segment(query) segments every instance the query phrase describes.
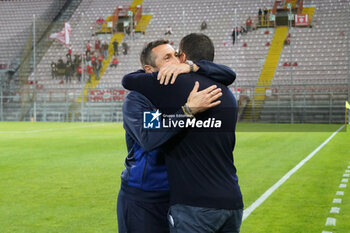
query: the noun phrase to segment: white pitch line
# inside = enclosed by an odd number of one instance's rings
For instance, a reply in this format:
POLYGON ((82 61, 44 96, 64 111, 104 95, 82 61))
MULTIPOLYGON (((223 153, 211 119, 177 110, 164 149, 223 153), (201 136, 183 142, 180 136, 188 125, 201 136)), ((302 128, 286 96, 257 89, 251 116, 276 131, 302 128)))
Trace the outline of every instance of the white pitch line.
POLYGON ((336 203, 341 204, 342 203, 342 199, 340 198, 334 198, 333 201, 333 203, 336 203))
POLYGON ((340 208, 338 207, 331 207, 330 213, 339 214, 340 212, 340 208))
POLYGON ((263 194, 253 203, 247 208, 245 209, 243 213, 243 217, 242 221, 243 221, 257 208, 278 188, 285 182, 289 179, 291 175, 292 175, 298 170, 308 161, 320 150, 340 131, 344 128, 345 124, 337 130, 325 141, 312 152, 304 159, 292 169, 287 173, 276 183, 272 186, 263 194))
POLYGON ((29 133, 27 134, 33 133, 44 132, 53 131, 57 130, 57 131, 61 130, 72 129, 87 128, 92 127, 105 126, 105 124, 98 124, 96 125, 91 125, 79 126, 73 127, 57 128, 51 128, 39 130, 35 130, 21 131, 0 131, 0 133, 8 133, 6 134, 15 133, 29 133))
POLYGON ((337 191, 336 194, 338 196, 344 196, 344 191, 337 191))
POLYGON ((328 217, 325 224, 327 226, 336 226, 336 218, 334 218, 328 217))

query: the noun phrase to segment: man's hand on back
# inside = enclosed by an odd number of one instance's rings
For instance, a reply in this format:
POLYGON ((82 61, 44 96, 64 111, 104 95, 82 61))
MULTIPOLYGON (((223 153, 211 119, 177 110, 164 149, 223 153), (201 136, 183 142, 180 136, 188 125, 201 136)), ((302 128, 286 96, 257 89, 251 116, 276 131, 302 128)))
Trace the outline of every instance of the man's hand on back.
MULTIPOLYGON (((184 63, 179 63, 181 64, 170 64, 163 67, 159 71, 157 79, 160 80, 160 84, 164 84, 165 85, 169 84, 169 80, 172 85, 173 85, 176 79, 179 74, 188 73, 190 72, 190 67, 188 64, 184 63)), ((193 67, 194 71, 195 73, 199 68, 195 63, 193 67)))
POLYGON ((195 114, 201 112, 218 105, 222 102, 221 101, 216 99, 221 98, 222 94, 221 90, 219 87, 218 89, 216 85, 213 85, 201 91, 198 91, 199 87, 199 83, 197 80, 194 86, 194 87, 190 93, 187 100, 187 105, 191 110, 193 114, 195 114))

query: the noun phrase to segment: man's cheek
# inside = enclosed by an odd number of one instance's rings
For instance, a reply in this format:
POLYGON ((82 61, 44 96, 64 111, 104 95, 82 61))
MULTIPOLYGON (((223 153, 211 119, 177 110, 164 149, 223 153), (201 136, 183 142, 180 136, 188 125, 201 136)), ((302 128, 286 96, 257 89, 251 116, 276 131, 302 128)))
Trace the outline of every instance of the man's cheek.
POLYGON ((179 64, 180 63, 178 59, 177 58, 173 58, 175 59, 172 59, 170 63, 173 64, 179 64))

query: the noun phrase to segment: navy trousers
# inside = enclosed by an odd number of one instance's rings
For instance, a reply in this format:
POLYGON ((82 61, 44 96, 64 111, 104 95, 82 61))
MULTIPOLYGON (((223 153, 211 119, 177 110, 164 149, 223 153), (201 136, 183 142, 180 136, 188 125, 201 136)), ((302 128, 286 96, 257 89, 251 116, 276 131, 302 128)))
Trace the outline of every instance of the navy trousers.
POLYGON ((128 197, 127 193, 121 189, 118 196, 117 207, 118 227, 119 233, 169 233, 169 226, 167 218, 167 214, 169 207, 169 202, 147 202, 134 200, 128 197))

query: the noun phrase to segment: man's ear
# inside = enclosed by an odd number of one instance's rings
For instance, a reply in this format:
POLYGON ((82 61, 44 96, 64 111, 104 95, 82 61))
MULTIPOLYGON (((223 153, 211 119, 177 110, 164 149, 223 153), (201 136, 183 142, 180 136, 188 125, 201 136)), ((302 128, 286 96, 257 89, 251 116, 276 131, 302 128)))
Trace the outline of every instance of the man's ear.
POLYGON ((155 72, 153 67, 149 65, 145 65, 144 68, 144 69, 146 73, 150 73, 155 72))
POLYGON ((185 63, 187 59, 187 57, 185 53, 182 53, 180 57, 179 58, 179 59, 181 63, 185 63))

